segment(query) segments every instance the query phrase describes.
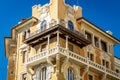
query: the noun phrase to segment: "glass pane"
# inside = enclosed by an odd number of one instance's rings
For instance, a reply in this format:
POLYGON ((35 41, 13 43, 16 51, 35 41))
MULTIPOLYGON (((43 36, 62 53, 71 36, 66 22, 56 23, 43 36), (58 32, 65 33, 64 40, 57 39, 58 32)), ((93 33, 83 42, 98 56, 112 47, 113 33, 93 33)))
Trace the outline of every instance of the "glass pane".
POLYGON ((74 29, 74 27, 72 21, 68 21, 68 27, 72 32, 74 29))

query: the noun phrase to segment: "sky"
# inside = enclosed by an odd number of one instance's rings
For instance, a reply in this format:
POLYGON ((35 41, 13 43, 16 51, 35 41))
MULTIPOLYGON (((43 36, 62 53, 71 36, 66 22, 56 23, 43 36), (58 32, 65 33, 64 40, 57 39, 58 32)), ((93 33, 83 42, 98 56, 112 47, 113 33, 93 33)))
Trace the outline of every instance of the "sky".
MULTIPOLYGON (((11 32, 10 32, 12 27, 18 23, 22 18, 27 18, 31 17, 31 13, 32 7, 33 6, 36 4, 42 4, 49 3, 49 0, 0 0, 0 76, 1 74, 0 80, 6 80, 7 78, 7 67, 8 61, 6 57, 5 58, 4 45, 4 37, 9 37, 11 36, 11 32)), ((120 0, 66 0, 65 2, 71 5, 72 7, 75 4, 81 6, 83 11, 83 17, 85 18, 99 27, 106 31, 109 30, 113 32, 113 36, 114 36, 119 39, 120 39, 120 0)), ((115 56, 119 57, 120 59, 120 44, 119 44, 115 46, 114 52, 115 56)))

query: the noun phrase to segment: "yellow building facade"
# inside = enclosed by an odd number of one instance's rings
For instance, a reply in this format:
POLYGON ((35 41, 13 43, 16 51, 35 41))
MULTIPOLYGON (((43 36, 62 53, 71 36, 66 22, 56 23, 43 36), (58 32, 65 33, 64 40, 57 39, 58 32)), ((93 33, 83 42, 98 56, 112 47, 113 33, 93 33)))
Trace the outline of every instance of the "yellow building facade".
POLYGON ((66 5, 64 0, 50 0, 50 3, 42 6, 40 5, 34 5, 32 8, 32 17, 27 19, 22 19, 17 25, 12 28, 11 33, 12 33, 11 37, 7 37, 4 39, 5 43, 5 54, 8 59, 8 80, 120 80, 120 59, 115 57, 114 56, 114 47, 115 45, 120 43, 120 41, 114 37, 113 37, 111 32, 109 31, 106 32, 99 28, 95 25, 84 18, 82 16, 82 8, 79 6, 71 6, 67 4, 66 5))

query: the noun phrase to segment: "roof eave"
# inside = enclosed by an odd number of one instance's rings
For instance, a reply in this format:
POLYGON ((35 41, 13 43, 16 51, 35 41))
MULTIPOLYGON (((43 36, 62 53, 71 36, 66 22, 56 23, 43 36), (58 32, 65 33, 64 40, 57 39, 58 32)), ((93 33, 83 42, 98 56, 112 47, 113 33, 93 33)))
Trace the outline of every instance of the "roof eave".
POLYGON ((78 22, 84 20, 88 22, 90 24, 94 26, 96 27, 94 28, 96 28, 103 32, 103 34, 107 35, 108 36, 113 40, 117 43, 115 44, 119 44, 120 42, 120 40, 119 40, 115 37, 105 32, 105 31, 94 24, 92 23, 88 20, 83 17, 81 17, 77 19, 78 22))

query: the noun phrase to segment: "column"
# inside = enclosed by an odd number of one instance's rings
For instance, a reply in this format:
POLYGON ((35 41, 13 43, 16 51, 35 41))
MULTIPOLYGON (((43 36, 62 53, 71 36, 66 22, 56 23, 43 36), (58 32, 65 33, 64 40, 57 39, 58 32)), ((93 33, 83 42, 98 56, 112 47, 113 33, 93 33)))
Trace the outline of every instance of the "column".
POLYGON ((93 46, 95 46, 94 39, 94 34, 92 34, 92 42, 93 46))
POLYGON ((101 39, 99 37, 98 41, 99 39, 99 48, 101 51, 101 39))
POLYGON ((50 42, 50 35, 48 35, 47 47, 47 60, 49 55, 49 54, 50 42))
POLYGON ((58 54, 56 54, 56 69, 57 77, 59 75, 60 69, 60 55, 58 54))

